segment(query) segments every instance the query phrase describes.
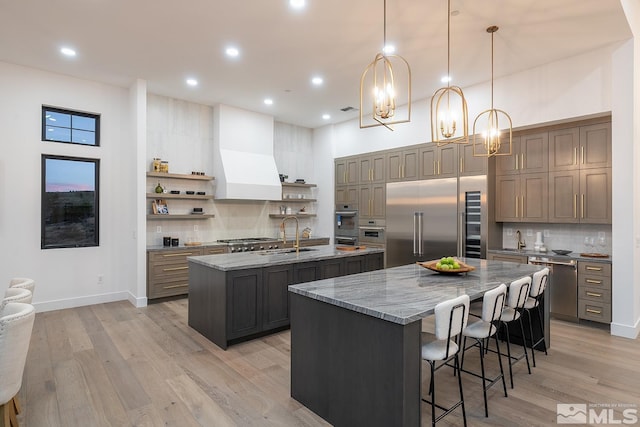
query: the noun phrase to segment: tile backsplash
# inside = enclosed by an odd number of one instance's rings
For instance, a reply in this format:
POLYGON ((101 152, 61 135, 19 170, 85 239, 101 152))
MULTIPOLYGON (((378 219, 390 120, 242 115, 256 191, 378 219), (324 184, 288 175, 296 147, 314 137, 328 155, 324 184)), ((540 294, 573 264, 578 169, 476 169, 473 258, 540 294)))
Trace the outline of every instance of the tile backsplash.
POLYGON ((526 243, 526 248, 533 250, 535 245, 536 237, 536 232, 542 232, 542 240, 547 250, 558 249, 563 249, 570 250, 577 253, 586 252, 593 252, 611 254, 611 225, 585 224, 552 224, 530 223, 503 223, 503 248, 516 248, 516 231, 520 230, 523 239, 526 243), (593 239, 593 246, 587 246, 584 238, 593 239), (548 235, 545 237, 545 229, 548 235))

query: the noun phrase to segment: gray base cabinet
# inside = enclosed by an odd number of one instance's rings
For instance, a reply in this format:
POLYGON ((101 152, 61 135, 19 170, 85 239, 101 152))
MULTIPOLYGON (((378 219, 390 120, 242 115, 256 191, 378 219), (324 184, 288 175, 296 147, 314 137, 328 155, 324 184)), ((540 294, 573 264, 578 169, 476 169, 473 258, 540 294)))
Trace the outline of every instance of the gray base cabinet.
POLYGON ((189 301, 188 324, 223 349, 235 343, 280 330, 288 327, 290 322, 288 285, 364 272, 383 268, 383 252, 359 256, 352 256, 316 261, 231 271, 221 271, 192 262, 189 263, 189 301))
POLYGON ((595 262, 578 261, 578 318, 603 323, 610 323, 612 318, 611 303, 611 264, 595 262))

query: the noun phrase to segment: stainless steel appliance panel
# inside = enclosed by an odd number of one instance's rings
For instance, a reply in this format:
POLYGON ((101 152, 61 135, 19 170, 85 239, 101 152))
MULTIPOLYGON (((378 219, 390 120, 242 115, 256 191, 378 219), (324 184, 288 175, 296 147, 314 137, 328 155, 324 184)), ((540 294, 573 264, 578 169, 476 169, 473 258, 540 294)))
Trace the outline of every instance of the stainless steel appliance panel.
POLYGON ((334 223, 334 233, 335 243, 344 244, 357 245, 358 239, 358 212, 357 207, 350 205, 337 205, 336 207, 334 223))
POLYGON ((438 258, 444 256, 452 256, 457 254, 458 228, 457 217, 457 208, 458 182, 457 178, 389 183, 387 183, 387 212, 386 221, 387 243, 387 261, 386 266, 390 267, 438 258))
POLYGON ((535 257, 528 257, 529 264, 541 265, 549 268, 550 272, 548 288, 549 302, 550 306, 549 310, 552 317, 567 321, 578 322, 578 296, 577 273, 577 265, 576 261, 571 259, 563 260, 558 260, 557 258, 535 257))

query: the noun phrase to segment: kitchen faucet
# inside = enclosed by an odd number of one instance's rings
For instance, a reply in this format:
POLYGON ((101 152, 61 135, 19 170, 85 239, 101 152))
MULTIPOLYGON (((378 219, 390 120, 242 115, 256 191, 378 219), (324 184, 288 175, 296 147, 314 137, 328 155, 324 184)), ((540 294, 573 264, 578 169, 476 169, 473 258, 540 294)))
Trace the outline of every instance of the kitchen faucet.
POLYGON ((521 239, 521 234, 520 230, 517 230, 516 233, 517 245, 517 249, 520 250, 525 247, 526 247, 526 243, 525 241, 521 239))
POLYGON ((299 221, 297 217, 293 216, 288 216, 283 219, 283 220, 280 226, 281 229, 283 233, 283 245, 286 245, 286 229, 285 224, 287 220, 292 219, 296 221, 296 223, 295 242, 293 246, 296 250, 296 254, 299 254, 299 221))

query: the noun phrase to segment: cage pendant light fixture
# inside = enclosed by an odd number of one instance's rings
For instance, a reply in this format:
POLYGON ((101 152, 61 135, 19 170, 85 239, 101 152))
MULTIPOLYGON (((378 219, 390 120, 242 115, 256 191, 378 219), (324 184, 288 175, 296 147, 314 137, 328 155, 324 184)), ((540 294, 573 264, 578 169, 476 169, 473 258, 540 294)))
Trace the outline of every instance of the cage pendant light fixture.
POLYGON ((383 43, 383 50, 375 56, 374 61, 369 64, 361 75, 360 88, 360 128, 365 128, 381 126, 394 130, 390 125, 409 122, 411 115, 411 71, 408 63, 405 59, 398 55, 386 53, 386 0, 384 0, 383 43), (398 111, 398 106, 406 104, 406 113, 398 111), (406 87, 406 96, 404 90, 399 89, 406 87), (371 110, 366 106, 371 105, 371 110))
POLYGON ((469 143, 468 126, 468 112, 467 103, 463 92, 461 88, 457 86, 451 86, 450 62, 451 64, 450 46, 451 36, 450 38, 451 1, 448 0, 447 15, 447 27, 448 31, 447 36, 447 86, 438 89, 431 98, 431 132, 432 142, 436 142, 438 146, 445 145, 449 143, 469 143))
POLYGON ((512 154, 512 121, 509 115, 502 110, 494 109, 494 33, 498 31, 498 26, 489 26, 486 31, 491 34, 491 108, 482 112, 475 118, 473 126, 473 156, 488 157, 499 156, 512 154), (501 126, 505 127, 501 131, 501 126))

